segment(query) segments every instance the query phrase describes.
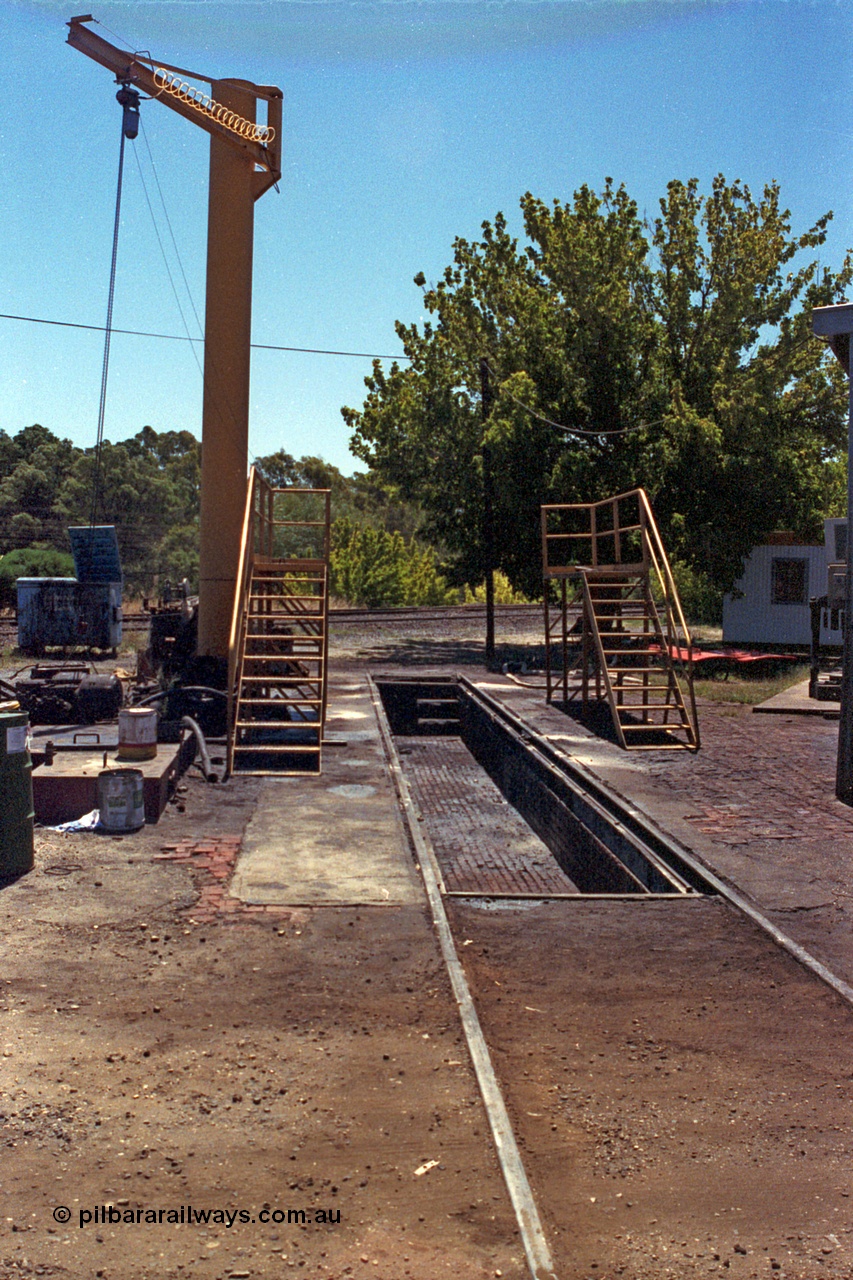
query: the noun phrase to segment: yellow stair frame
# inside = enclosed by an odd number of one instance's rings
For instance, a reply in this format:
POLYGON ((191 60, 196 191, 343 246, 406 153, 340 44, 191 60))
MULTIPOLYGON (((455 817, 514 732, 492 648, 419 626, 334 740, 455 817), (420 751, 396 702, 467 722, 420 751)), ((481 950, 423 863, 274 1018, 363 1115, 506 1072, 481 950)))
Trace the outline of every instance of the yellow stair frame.
POLYGON ((330 521, 330 491, 324 489, 272 488, 253 466, 249 479, 229 648, 228 772, 264 776, 283 776, 320 773, 327 698, 330 521))
POLYGON ((668 559, 645 490, 636 489, 590 504, 549 504, 541 507, 546 655, 546 700, 566 703, 580 697, 585 716, 591 702, 608 703, 619 744, 627 750, 699 749, 700 737, 693 685, 692 642, 668 559), (550 601, 552 582, 557 588, 557 610, 550 601))

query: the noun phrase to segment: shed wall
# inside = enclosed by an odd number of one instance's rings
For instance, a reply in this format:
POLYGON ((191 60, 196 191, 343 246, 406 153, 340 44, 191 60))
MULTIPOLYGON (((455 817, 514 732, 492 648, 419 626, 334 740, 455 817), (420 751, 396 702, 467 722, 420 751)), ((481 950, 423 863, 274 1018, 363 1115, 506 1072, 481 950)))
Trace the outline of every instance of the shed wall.
POLYGON ((809 598, 826 590, 826 547, 818 545, 769 545, 755 548, 751 554, 736 588, 741 596, 725 595, 723 610, 723 641, 735 643, 769 643, 809 646, 811 639, 809 598), (805 603, 773 603, 773 564, 774 560, 805 560, 806 564, 805 603))

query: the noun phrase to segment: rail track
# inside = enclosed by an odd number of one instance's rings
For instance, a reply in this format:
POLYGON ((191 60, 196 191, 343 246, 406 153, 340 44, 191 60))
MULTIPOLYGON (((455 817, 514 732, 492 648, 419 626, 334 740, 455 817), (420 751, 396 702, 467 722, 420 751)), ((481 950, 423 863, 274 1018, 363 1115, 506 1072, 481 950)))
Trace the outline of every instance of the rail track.
MULTIPOLYGON (((401 607, 382 609, 330 609, 330 625, 418 625, 443 622, 450 624, 462 621, 484 625, 486 613, 485 606, 481 604, 466 605, 401 607)), ((511 621, 525 621, 529 619, 534 625, 541 625, 542 613, 542 603, 499 605, 495 608, 496 620, 511 621)))
MULTIPOLYGON (((445 624, 450 628, 464 622, 481 628, 485 626, 485 606, 480 604, 448 606, 420 606, 371 609, 331 608, 330 613, 330 625, 332 629, 355 627, 391 627, 404 629, 445 624)), ((497 605, 495 611, 497 624, 507 626, 529 623, 531 628, 540 629, 542 624, 542 605, 538 603, 527 604, 497 605)), ((126 633, 137 634, 146 630, 151 622, 148 614, 125 612, 123 619, 123 628, 126 633)), ((0 617, 0 648, 14 645, 18 634, 15 619, 0 617)))

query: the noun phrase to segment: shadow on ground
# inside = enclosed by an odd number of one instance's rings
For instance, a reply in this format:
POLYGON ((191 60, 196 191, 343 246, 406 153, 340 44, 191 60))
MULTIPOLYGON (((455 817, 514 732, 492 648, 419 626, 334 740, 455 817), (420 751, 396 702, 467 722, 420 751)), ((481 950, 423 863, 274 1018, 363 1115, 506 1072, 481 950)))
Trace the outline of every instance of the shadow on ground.
MULTIPOLYGON (((395 640, 363 647, 357 650, 358 659, 404 666, 424 666, 433 665, 485 667, 484 646, 482 640, 440 639, 430 638, 395 640)), ((496 658, 493 670, 500 671, 506 662, 538 669, 544 664, 544 646, 500 644, 496 646, 496 658)))
MULTIPOLYGON (((570 719, 581 725, 596 736, 614 745, 620 745, 609 704, 605 702, 590 702, 585 713, 580 701, 560 702, 555 700, 551 705, 570 719)), ((676 742, 681 745, 681 741, 662 728, 658 731, 650 728, 648 735, 643 737, 643 742, 647 747, 654 746, 667 747, 676 742)), ((640 725, 641 721, 634 716, 628 718, 627 723, 640 725)))

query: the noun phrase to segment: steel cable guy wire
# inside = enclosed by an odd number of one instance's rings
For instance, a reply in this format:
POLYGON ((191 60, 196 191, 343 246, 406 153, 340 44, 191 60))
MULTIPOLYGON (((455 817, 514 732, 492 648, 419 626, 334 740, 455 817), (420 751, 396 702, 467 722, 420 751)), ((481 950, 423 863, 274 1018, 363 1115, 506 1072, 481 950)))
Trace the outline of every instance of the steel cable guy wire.
POLYGON ((112 328, 112 324, 120 218, 125 142, 125 125, 122 117, 120 147, 112 249, 104 348, 95 453, 95 461, 93 477, 91 513, 90 526, 95 527, 101 487, 101 462, 112 328))

